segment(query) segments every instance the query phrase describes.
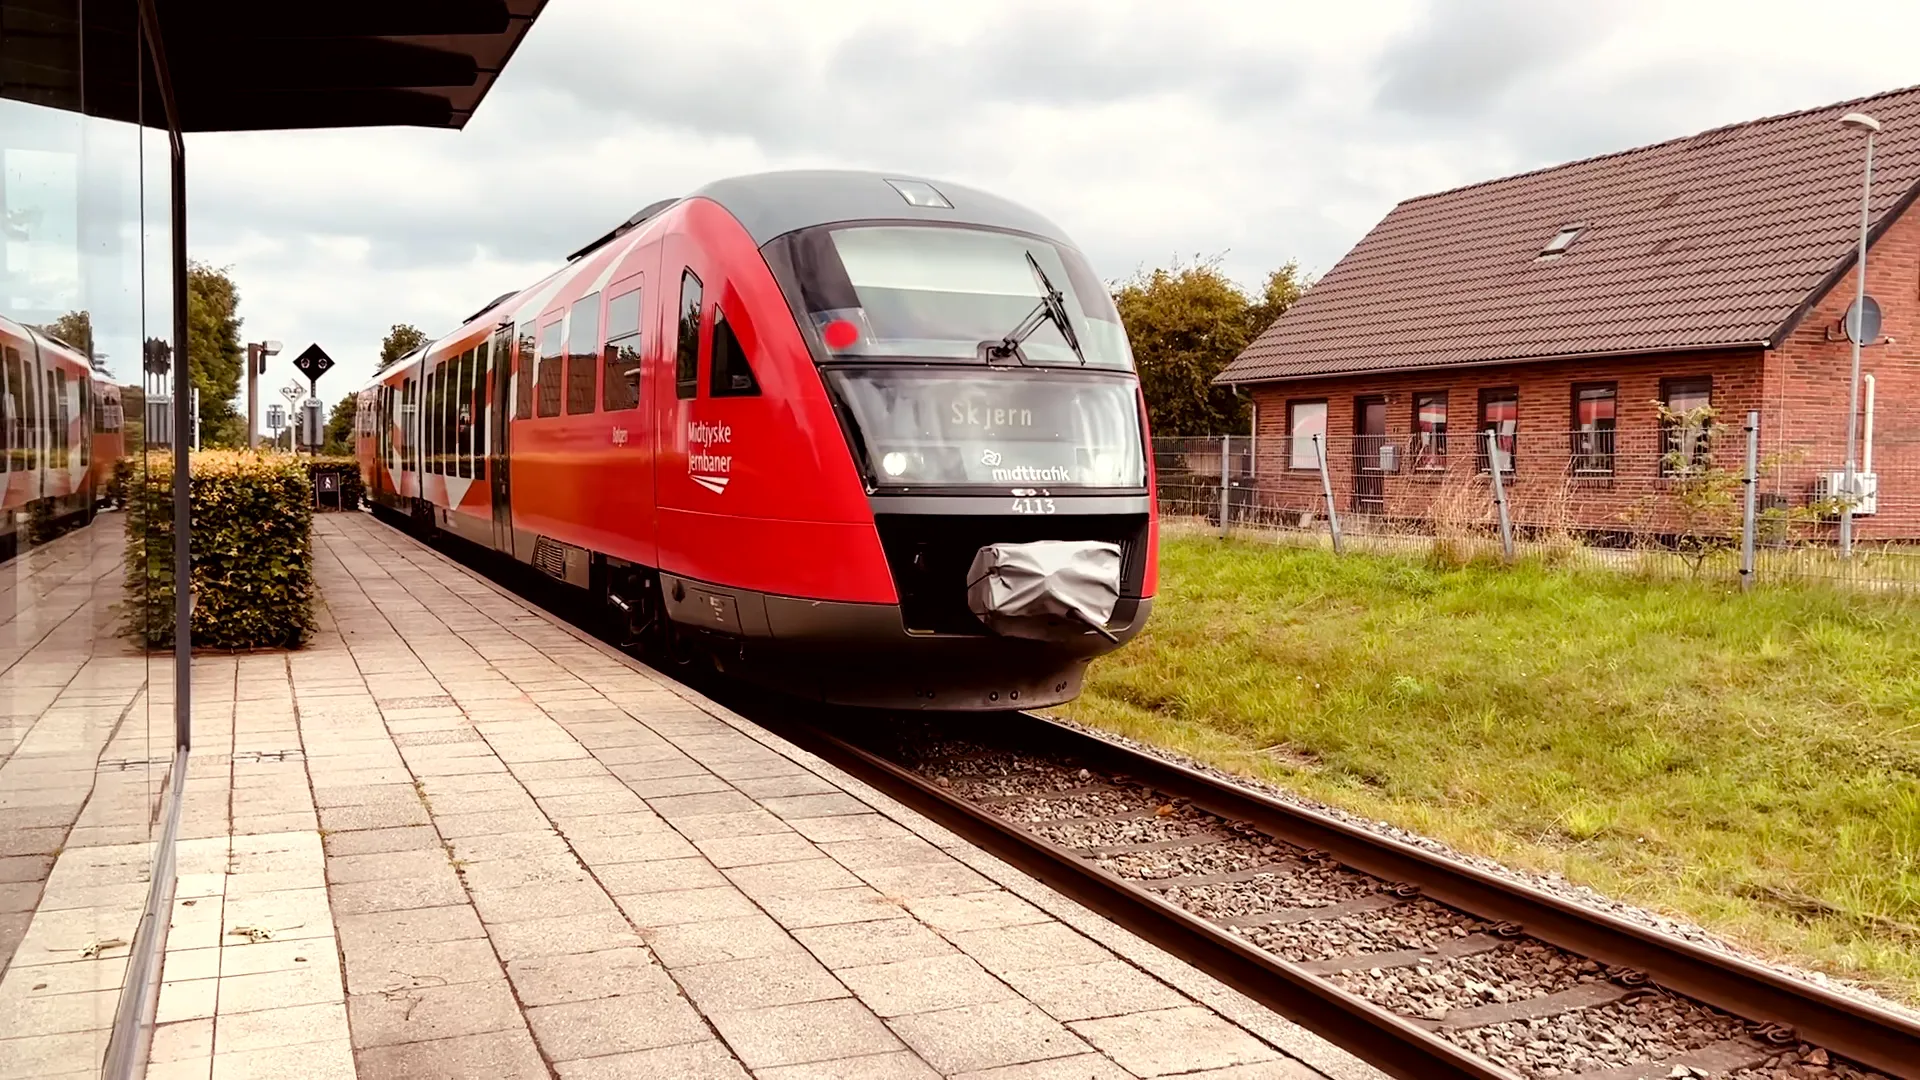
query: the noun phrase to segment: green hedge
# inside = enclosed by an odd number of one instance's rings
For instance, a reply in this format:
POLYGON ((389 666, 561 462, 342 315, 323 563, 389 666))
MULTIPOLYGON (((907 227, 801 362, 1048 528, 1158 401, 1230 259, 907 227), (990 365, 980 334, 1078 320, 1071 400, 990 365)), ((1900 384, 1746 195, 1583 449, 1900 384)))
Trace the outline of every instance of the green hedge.
MULTIPOLYGON (((237 451, 209 451, 192 455, 190 462, 194 607, 191 630, 194 644, 227 649, 298 647, 312 630, 312 488, 305 462, 287 455, 237 451)), ((126 523, 127 537, 125 632, 155 647, 171 644, 174 601, 171 456, 157 453, 148 456, 145 474, 131 477, 126 523)))
MULTIPOLYGON (((340 509, 355 510, 359 508, 364 495, 364 485, 357 460, 349 456, 304 457, 314 489, 318 492, 320 475, 325 473, 339 476, 340 509)), ((332 512, 336 508, 331 494, 317 496, 317 509, 324 512, 332 512)))

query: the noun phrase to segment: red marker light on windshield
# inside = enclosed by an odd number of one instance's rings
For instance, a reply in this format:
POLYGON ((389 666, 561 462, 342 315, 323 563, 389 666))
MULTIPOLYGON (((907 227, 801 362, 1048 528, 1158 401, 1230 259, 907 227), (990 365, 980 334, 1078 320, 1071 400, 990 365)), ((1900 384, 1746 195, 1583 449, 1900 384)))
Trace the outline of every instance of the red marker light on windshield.
POLYGON ((838 351, 850 347, 858 340, 859 332, 854 323, 843 319, 836 319, 826 324, 822 332, 824 342, 831 349, 838 351))

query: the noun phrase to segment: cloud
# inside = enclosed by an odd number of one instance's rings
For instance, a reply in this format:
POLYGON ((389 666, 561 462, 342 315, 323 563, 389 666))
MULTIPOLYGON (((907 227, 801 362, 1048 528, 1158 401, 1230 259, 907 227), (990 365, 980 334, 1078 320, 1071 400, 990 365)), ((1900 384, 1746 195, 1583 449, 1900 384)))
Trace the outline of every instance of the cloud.
POLYGON ((875 4, 861 0, 713 0, 673 14, 623 0, 551 3, 466 131, 385 130, 190 136, 190 245, 196 258, 233 266, 249 336, 320 342, 342 363, 321 388, 334 398, 370 372, 381 335, 396 321, 441 333, 495 294, 531 283, 638 207, 724 176, 775 168, 838 167, 899 170, 972 184, 1028 204, 1063 225, 1109 279, 1180 256, 1225 253, 1225 269, 1250 286, 1288 258, 1322 274, 1401 198, 1907 83, 1920 12, 1896 0, 1860 0, 1835 15, 1881 28, 1857 49, 1812 50, 1781 26, 1806 17, 1795 3, 1513 0, 1346 0, 1334 6, 1255 2, 1172 5, 1145 0, 972 0, 964 5, 875 4))

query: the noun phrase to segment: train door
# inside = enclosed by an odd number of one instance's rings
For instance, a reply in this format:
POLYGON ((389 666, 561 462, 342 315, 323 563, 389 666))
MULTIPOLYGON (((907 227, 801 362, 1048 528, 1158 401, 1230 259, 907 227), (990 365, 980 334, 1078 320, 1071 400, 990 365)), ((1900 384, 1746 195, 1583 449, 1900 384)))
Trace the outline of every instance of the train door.
POLYGON ((496 329, 491 350, 493 360, 489 415, 488 470, 491 498, 494 544, 495 549, 511 553, 513 548, 509 458, 510 449, 511 411, 514 405, 513 362, 514 325, 510 321, 496 329))

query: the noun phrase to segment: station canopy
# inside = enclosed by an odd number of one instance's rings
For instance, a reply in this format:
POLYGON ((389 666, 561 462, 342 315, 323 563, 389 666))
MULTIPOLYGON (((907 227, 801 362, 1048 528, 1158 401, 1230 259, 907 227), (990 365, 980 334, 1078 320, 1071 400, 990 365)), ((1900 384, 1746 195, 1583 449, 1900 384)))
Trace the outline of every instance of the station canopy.
MULTIPOLYGON (((463 127, 547 2, 540 0, 150 0, 183 132, 378 126, 463 127)), ((166 126, 159 88, 150 76, 143 93, 135 78, 138 9, 134 0, 116 4, 92 0, 0 0, 0 96, 120 120, 166 126)))

